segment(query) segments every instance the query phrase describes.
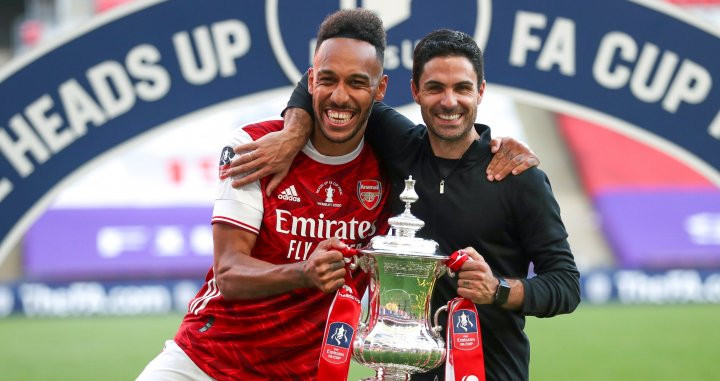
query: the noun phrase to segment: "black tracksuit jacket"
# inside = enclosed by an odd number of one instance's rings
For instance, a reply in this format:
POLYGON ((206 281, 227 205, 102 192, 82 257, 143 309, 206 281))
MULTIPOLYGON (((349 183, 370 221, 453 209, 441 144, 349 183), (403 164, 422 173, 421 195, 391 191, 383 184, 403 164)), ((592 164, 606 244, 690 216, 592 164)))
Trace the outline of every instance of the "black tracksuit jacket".
MULTIPOLYGON (((579 274, 567 240, 567 233, 561 220, 559 208, 546 175, 539 168, 532 168, 519 175, 492 182, 487 180, 485 171, 491 159, 490 147, 491 134, 489 126, 475 124, 479 137, 458 161, 434 157, 425 126, 416 124, 382 103, 375 103, 365 137, 383 162, 393 189, 390 200, 393 215, 401 213, 405 206, 397 197, 404 189, 404 181, 410 175, 416 180, 415 189, 420 199, 412 205, 412 213, 425 222, 425 227, 418 232, 418 236, 438 241, 441 253, 447 254, 466 247, 473 247, 483 256, 495 274, 522 280, 526 292, 521 311, 511 311, 492 305, 477 305, 480 323, 487 380, 529 380, 530 345, 524 332, 525 316, 548 317, 573 311, 580 302, 579 274), (440 193, 440 182, 444 182, 444 193, 440 193), (531 264, 535 275, 528 277, 531 264)), ((431 301, 433 312, 457 295, 457 279, 446 275, 438 280, 431 301)), ((311 98, 300 82, 287 107, 301 107, 312 114, 311 98)), ((444 380, 444 365, 431 372, 413 376, 413 380, 444 380)))

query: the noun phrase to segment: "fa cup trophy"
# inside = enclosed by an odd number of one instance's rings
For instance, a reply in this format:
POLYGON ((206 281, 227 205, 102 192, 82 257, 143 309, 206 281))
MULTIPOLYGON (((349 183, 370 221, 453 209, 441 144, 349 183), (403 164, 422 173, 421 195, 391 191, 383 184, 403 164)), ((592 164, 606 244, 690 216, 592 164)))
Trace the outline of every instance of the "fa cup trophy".
POLYGON ((405 212, 388 220, 392 230, 387 236, 375 236, 367 246, 359 251, 364 255, 358 263, 370 276, 369 289, 369 309, 360 323, 354 343, 353 357, 358 363, 376 369, 376 377, 367 380, 408 380, 410 374, 429 371, 441 365, 445 359, 446 349, 444 341, 439 333, 442 328, 437 325, 437 315, 433 327, 430 326, 430 298, 436 281, 446 270, 444 263, 449 257, 438 254, 438 243, 414 236, 425 223, 411 214, 410 207, 419 197, 414 190, 415 180, 410 177, 405 183, 405 189, 399 197, 405 204, 405 212))

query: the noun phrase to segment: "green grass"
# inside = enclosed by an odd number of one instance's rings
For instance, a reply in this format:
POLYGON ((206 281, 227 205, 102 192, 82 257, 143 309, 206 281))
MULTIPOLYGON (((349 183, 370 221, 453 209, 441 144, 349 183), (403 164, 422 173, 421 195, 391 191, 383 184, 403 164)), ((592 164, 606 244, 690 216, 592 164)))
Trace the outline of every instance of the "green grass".
POLYGON ((531 375, 533 380, 708 380, 720 380, 720 328, 720 306, 696 306, 636 306, 584 307, 570 315, 559 316, 549 319, 528 319, 526 330, 531 341, 531 375))
MULTIPOLYGON (((717 362, 720 357, 720 306, 618 306, 596 307, 581 307, 575 314, 547 319, 528 318, 527 332, 532 344, 531 380, 701 380, 720 379, 720 367, 717 362)), ((0 320, 0 379, 4 381, 63 380, 133 380, 149 360, 159 352, 165 339, 172 337, 181 319, 179 315, 164 316, 45 319, 9 318, 0 320)), ((372 373, 355 365, 349 379, 354 380, 372 373)))

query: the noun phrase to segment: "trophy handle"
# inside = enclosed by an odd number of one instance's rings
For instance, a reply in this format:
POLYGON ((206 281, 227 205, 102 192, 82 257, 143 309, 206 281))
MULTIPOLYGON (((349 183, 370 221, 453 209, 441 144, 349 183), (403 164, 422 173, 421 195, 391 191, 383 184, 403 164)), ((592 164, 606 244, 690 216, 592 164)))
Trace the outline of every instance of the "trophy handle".
POLYGON ((447 305, 444 305, 439 308, 438 308, 434 314, 432 331, 439 335, 443 328, 439 323, 439 314, 443 311, 447 311, 447 305))

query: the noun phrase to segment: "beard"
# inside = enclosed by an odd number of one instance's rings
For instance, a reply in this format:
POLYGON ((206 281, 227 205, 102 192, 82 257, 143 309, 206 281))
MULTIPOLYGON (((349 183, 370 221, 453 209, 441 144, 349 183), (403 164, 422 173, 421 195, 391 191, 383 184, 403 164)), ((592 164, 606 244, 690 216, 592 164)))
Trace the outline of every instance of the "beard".
POLYGON ((435 110, 421 110, 423 118, 430 133, 439 139, 451 143, 460 140, 464 140, 474 127, 476 113, 471 111, 469 112, 462 112, 463 123, 456 127, 444 127, 435 123, 436 114, 441 113, 451 114, 459 111, 456 110, 439 110, 439 112, 435 110))

